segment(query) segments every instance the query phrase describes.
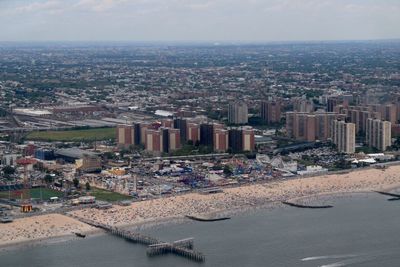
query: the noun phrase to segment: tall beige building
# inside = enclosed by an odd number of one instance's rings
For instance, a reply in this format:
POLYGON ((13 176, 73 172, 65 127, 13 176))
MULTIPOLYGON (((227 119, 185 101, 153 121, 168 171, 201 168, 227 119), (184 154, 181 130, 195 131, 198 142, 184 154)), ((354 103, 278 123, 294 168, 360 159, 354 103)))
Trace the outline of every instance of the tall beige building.
POLYGON ((312 142, 317 140, 324 141, 331 137, 331 129, 332 121, 336 119, 342 115, 331 112, 318 112, 314 113, 298 112, 286 112, 286 130, 288 136, 297 140, 301 140, 308 141, 312 142))
POLYGON ((382 151, 386 151, 387 147, 391 146, 391 122, 387 121, 383 121, 378 119, 373 119, 371 118, 367 120, 366 127, 366 142, 370 147, 374 147, 382 151))
POLYGON ((263 121, 264 122, 268 124, 281 122, 280 121, 281 117, 281 103, 278 101, 262 101, 261 104, 261 117, 263 121))
POLYGON ((158 129, 146 129, 146 137, 145 148, 148 152, 152 152, 154 155, 159 154, 163 152, 168 153, 178 149, 181 147, 180 140, 180 130, 178 129, 168 128, 162 127, 158 129))
POLYGON ((298 98, 294 98, 296 99, 292 99, 293 106, 293 110, 299 112, 305 112, 309 113, 313 111, 314 109, 314 105, 312 101, 308 99, 298 98))
POLYGON ((242 135, 243 139, 242 144, 242 150, 245 151, 254 151, 255 147, 255 142, 254 129, 251 127, 247 126, 242 128, 242 135))
POLYGON ((354 123, 347 123, 344 121, 333 120, 332 125, 332 131, 331 129, 332 139, 333 143, 337 146, 337 150, 340 152, 347 153, 354 153, 355 151, 355 138, 356 128, 354 123))
POLYGON ((223 129, 218 129, 214 131, 214 151, 220 152, 224 152, 228 149, 228 145, 229 135, 227 130, 223 129))
POLYGON ((374 119, 378 119, 391 122, 392 124, 396 124, 398 119, 397 108, 396 104, 369 104, 371 105, 355 106, 350 106, 341 110, 340 109, 340 113, 346 114, 348 118, 351 122, 356 124, 356 132, 359 134, 366 133, 366 126, 368 118, 374 119))
POLYGON ((396 124, 397 122, 397 109, 396 105, 392 104, 389 104, 382 106, 381 109, 382 118, 387 121, 388 121, 393 124, 396 124))
POLYGON ((118 125, 116 128, 116 138, 117 146, 120 147, 127 147, 131 145, 135 145, 134 134, 135 136, 135 131, 133 126, 131 125, 118 125))
POLYGON ((230 103, 228 107, 228 119, 229 123, 238 124, 244 124, 248 123, 248 107, 246 103, 242 102, 233 102, 235 103, 230 103))

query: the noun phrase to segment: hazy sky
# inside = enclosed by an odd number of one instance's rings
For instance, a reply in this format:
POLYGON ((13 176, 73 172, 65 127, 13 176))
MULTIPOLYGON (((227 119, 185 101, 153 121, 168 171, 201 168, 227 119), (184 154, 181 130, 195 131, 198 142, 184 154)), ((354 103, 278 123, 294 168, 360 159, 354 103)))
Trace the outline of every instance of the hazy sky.
POLYGON ((137 41, 266 41, 372 39, 400 38, 400 0, 0 0, 0 41, 60 40, 77 41, 122 41, 126 40, 137 41))

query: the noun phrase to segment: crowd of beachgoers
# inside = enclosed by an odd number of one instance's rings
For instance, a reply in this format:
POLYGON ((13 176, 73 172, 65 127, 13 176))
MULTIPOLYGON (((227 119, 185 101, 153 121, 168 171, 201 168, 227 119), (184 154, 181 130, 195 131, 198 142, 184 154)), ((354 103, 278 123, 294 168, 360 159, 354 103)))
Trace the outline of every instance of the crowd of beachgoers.
POLYGON ((223 193, 209 194, 191 193, 177 196, 134 202, 128 206, 121 206, 115 205, 111 208, 103 210, 90 208, 73 211, 66 215, 54 214, 35 216, 18 219, 9 224, 0 224, 0 245, 10 244, 12 243, 67 235, 76 232, 92 232, 93 228, 68 216, 69 215, 80 218, 92 220, 104 224, 116 226, 141 225, 158 221, 182 218, 186 215, 200 215, 227 212, 231 210, 248 210, 249 208, 272 204, 287 200, 305 201, 306 197, 313 199, 317 196, 327 194, 336 194, 366 192, 377 190, 385 191, 400 187, 400 166, 392 166, 386 169, 364 169, 341 174, 328 174, 320 176, 275 181, 261 184, 255 184, 223 189, 223 193))

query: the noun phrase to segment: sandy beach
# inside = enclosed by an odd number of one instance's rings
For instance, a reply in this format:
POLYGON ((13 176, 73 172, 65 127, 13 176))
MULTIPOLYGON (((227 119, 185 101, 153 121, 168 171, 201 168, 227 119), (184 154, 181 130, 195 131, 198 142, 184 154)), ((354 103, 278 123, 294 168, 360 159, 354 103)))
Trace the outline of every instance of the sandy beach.
POLYGON ((36 240, 42 240, 55 237, 69 236, 73 236, 75 232, 87 232, 96 230, 95 228, 66 216, 58 214, 48 214, 50 215, 33 216, 15 220, 13 223, 5 224, 0 224, 0 246, 16 244, 36 240))
MULTIPOLYGON (((85 209, 71 212, 70 215, 86 219, 94 220, 105 224, 118 226, 139 225, 172 219, 182 218, 189 214, 207 214, 217 212, 224 212, 232 210, 245 210, 284 200, 293 200, 304 201, 304 197, 310 197, 314 198, 319 195, 328 194, 337 194, 363 192, 369 192, 373 190, 389 190, 395 188, 400 188, 400 166, 392 166, 384 170, 370 168, 342 174, 336 174, 276 181, 263 184, 257 184, 231 188, 225 188, 223 193, 206 195, 194 193, 133 203, 128 207, 116 206, 109 210, 85 209)), ((19 219, 10 224, 0 224, 0 246, 19 242, 67 235, 73 232, 81 232, 94 231, 92 227, 66 216, 54 214, 19 219)))
POLYGON ((217 212, 221 212, 232 209, 247 208, 283 200, 295 199, 306 196, 312 196, 320 194, 336 193, 367 192, 374 190, 385 190, 400 187, 400 166, 393 166, 385 170, 369 169, 351 172, 344 174, 326 175, 306 178, 285 180, 262 184, 249 185, 235 188, 226 188, 223 193, 207 195, 192 193, 180 196, 152 200, 134 203, 128 207, 114 207, 113 209, 105 210, 86 209, 73 212, 73 215, 87 219, 92 219, 106 224, 120 226, 134 224, 160 218, 173 217, 180 217, 190 214, 200 214, 217 212))

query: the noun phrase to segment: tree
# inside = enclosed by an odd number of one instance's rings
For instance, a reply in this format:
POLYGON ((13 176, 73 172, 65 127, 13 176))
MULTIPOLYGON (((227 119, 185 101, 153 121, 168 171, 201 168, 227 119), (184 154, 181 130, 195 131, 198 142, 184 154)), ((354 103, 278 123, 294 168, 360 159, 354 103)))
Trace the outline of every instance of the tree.
POLYGON ((231 174, 233 173, 231 169, 228 165, 225 165, 223 171, 223 173, 227 176, 233 175, 231 174))
POLYGON ((116 158, 115 153, 111 152, 106 152, 103 154, 106 159, 115 159, 116 158))
POLYGON ((339 160, 334 163, 336 164, 334 164, 336 168, 341 169, 347 169, 351 168, 351 162, 346 160, 343 158, 339 159, 339 160))
POLYGON ((124 148, 125 149, 121 149, 120 151, 120 155, 122 159, 126 153, 127 155, 130 151, 129 150, 124 148))
POLYGON ((245 156, 249 159, 256 159, 256 153, 249 151, 244 151, 245 156))
POLYGON ((52 175, 48 174, 47 173, 44 177, 44 180, 46 184, 50 184, 53 183, 54 179, 52 175))
POLYGON ((79 180, 76 178, 73 179, 73 183, 76 189, 77 188, 79 187, 79 180))
POLYGON ((399 150, 400 146, 400 136, 398 136, 394 142, 392 146, 393 149, 399 150))
POLYGON ((86 182, 85 187, 86 187, 86 191, 90 191, 91 189, 90 183, 88 182, 86 182))
POLYGON ((15 174, 15 168, 14 168, 11 166, 5 166, 5 168, 4 166, 2 170, 4 174, 4 175, 6 178, 10 178, 11 175, 15 174))

